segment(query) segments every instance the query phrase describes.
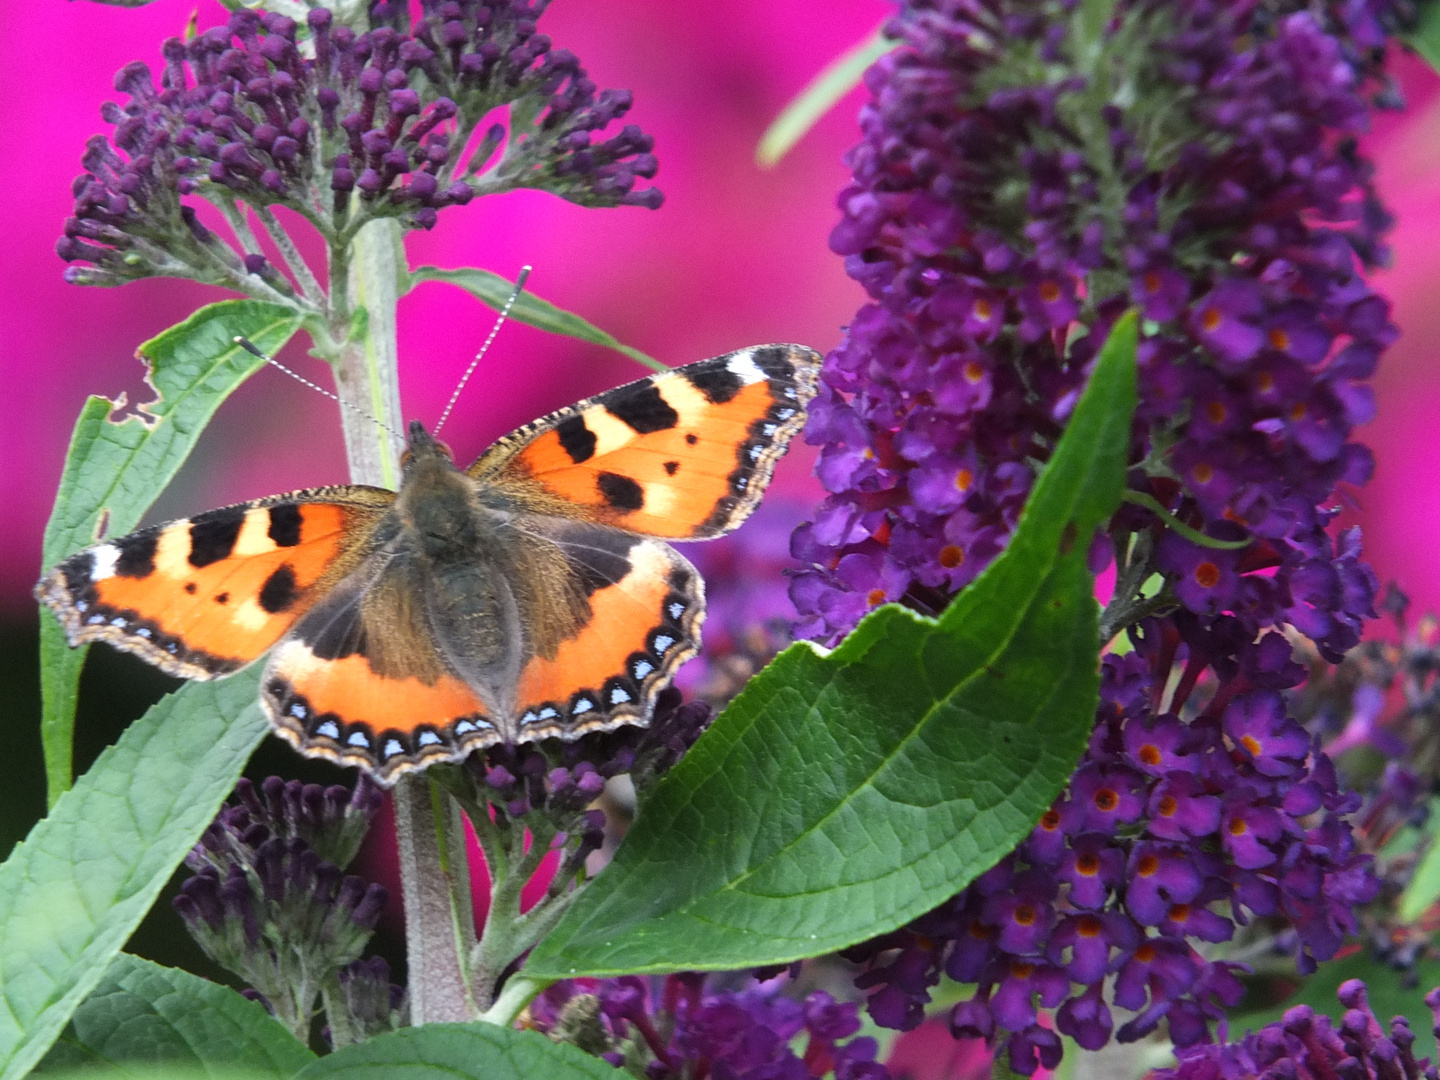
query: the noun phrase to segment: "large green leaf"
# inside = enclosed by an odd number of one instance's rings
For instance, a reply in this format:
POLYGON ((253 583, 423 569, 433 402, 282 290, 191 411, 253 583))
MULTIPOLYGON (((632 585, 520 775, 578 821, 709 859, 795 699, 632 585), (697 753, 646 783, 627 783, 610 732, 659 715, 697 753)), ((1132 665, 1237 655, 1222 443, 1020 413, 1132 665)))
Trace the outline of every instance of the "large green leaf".
POLYGON ((892 605, 876 610, 832 653, 802 642, 791 647, 751 682, 647 800, 614 860, 534 952, 525 970, 538 977, 752 967, 829 952, 888 931, 937 905, 1012 850, 1064 786, 1092 729, 1098 693, 1097 607, 1085 556, 1091 535, 1119 503, 1135 397, 1135 321, 1130 315, 1114 332, 1006 550, 936 621, 892 605))
POLYGON ((148 1075, 157 1065, 194 1068, 201 1076, 225 1076, 236 1070, 286 1079, 316 1057, 258 1003, 247 999, 234 990, 178 969, 164 967, 123 953, 110 966, 103 979, 75 1013, 62 1036, 32 1075, 51 1075, 79 1067, 112 1065, 148 1075))
MULTIPOLYGON (((186 459, 219 405, 264 362, 234 344, 235 335, 244 335, 273 356, 299 328, 299 319, 290 308, 256 301, 227 301, 209 305, 140 346, 137 354, 147 362, 156 398, 117 422, 109 416, 125 402, 91 396, 76 423, 54 507, 44 535, 43 562, 46 569, 99 538, 100 530, 112 536, 130 532, 186 459)), ((78 680, 87 648, 69 649, 58 621, 47 611, 42 613, 41 650, 43 704, 42 733, 51 806, 71 784, 73 727, 78 680)))
POLYGON ((258 668, 218 682, 192 683, 161 700, 107 749, 0 866, 0 1080, 17 1080, 42 1057, 78 1006, 95 987, 183 857, 215 815, 268 726, 258 704, 258 668))
MULTIPOLYGON (((511 309, 509 317, 542 330, 596 344, 619 352, 656 371, 668 371, 666 365, 642 352, 620 342, 611 335, 578 316, 536 296, 527 290, 522 292, 511 309)), ((428 281, 444 282, 460 287, 497 311, 502 309, 514 291, 514 283, 492 272, 473 268, 446 269, 432 266, 421 266, 411 274, 411 286, 428 281)))
POLYGON ((568 1044, 556 1043, 533 1031, 521 1031, 486 1023, 461 1024, 442 1023, 402 1029, 342 1049, 307 1066, 294 1080, 317 1080, 339 1076, 347 1080, 565 1080, 614 1080, 618 1073, 611 1065, 568 1044))

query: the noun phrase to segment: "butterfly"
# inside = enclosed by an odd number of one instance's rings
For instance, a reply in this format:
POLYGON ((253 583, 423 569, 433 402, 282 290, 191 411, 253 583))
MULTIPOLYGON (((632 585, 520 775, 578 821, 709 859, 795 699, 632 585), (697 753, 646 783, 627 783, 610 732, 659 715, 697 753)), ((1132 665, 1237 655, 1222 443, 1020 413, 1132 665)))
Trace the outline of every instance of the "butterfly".
POLYGON ((648 723, 655 697, 699 648, 706 603, 700 574, 667 540, 705 540, 729 533, 753 511, 816 391, 820 354, 795 344, 747 348, 632 382, 531 422, 499 440, 464 471, 419 421, 410 425, 399 492, 359 485, 314 488, 238 504, 105 540, 63 560, 36 587, 36 596, 60 618, 72 646, 100 640, 180 677, 211 680, 243 669, 268 651, 259 699, 275 731, 302 753, 367 770, 380 782, 496 744, 560 738, 648 723))

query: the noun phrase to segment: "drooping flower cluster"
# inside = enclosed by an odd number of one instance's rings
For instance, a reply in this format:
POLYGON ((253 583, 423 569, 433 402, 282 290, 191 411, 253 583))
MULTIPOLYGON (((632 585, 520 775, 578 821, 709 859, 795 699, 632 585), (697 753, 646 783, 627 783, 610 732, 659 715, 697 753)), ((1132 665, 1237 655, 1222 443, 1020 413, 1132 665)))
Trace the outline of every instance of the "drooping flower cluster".
MULTIPOLYGON (((831 495, 792 545, 807 567, 791 590, 808 636, 840 635, 874 604, 900 599, 936 608, 984 567, 1003 544, 1083 382, 1086 366, 1116 317, 1132 303, 1145 315, 1134 488, 1205 532, 1255 542, 1241 551, 1201 548, 1172 533, 1143 562, 1169 576, 1178 600, 1201 615, 1234 610, 1256 626, 1290 622, 1336 656, 1354 643, 1374 587, 1350 540, 1338 545, 1323 532, 1336 484, 1367 479, 1372 457, 1348 433, 1374 413, 1366 379, 1395 333, 1386 306, 1356 270, 1383 257, 1379 235, 1388 222, 1351 140, 1367 120, 1351 39, 1307 10, 1196 0, 1124 3, 1096 41, 1073 4, 1032 0, 987 5, 915 0, 887 28, 902 44, 867 73, 871 93, 832 245, 871 296, 827 364, 806 437, 824 445, 818 473, 831 495)), ((1144 532, 1156 523, 1150 511, 1132 510, 1115 531, 1144 532)))
POLYGON ((702 974, 688 973, 652 980, 631 976, 611 980, 581 979, 555 984, 530 1006, 530 1024, 554 1039, 571 1043, 649 1080, 713 1077, 717 1080, 810 1080, 827 1076, 840 1080, 886 1080, 886 1070, 874 1061, 877 1045, 872 1037, 854 1037, 860 1026, 856 1005, 838 1003, 825 991, 813 991, 802 1003, 778 995, 775 984, 755 984, 740 990, 709 990, 702 974), (804 1035, 803 1047, 795 1047, 795 1038, 804 1035))
MULTIPOLYGON (((1332 1077, 1359 1080, 1438 1080, 1440 1074, 1425 1056, 1417 1059, 1413 1047, 1415 1037, 1405 1017, 1394 1017, 1387 1032, 1369 1006, 1365 985, 1358 979, 1341 984, 1337 995, 1345 1011, 1338 1025, 1304 1005, 1288 1010, 1282 1019, 1234 1043, 1194 1047, 1180 1052, 1177 1068, 1157 1070, 1153 1080, 1328 1080, 1332 1077)), ((1432 991, 1425 1001, 1434 1011, 1440 1004, 1440 991, 1432 991)))
POLYGON ((181 196, 197 194, 223 206, 236 198, 253 207, 285 206, 303 215, 331 241, 346 241, 367 219, 398 216, 410 227, 432 228, 439 210, 482 194, 522 187, 545 189, 586 206, 660 205, 660 191, 635 185, 656 172, 652 139, 630 124, 605 139, 601 132, 631 108, 629 91, 598 91, 571 52, 554 49, 535 24, 549 0, 425 0, 422 16, 412 25, 405 5, 379 5, 367 33, 337 23, 330 9, 314 7, 304 27, 279 14, 238 10, 225 25, 163 45, 165 64, 158 86, 145 63, 130 64, 115 79, 130 102, 101 110, 116 132, 91 139, 75 187, 76 209, 56 250, 68 261, 94 264, 68 270, 67 279, 83 284, 116 284, 146 275, 167 274, 231 285, 237 273, 261 274, 282 293, 287 283, 255 251, 242 261, 201 224, 181 196))
POLYGON ((1012 1068, 1026 1073, 1059 1060, 1059 1037, 1037 1021, 1036 1006, 1055 1010, 1055 1028, 1091 1048, 1111 1038, 1111 1004, 1136 1013, 1116 1034, 1135 1039, 1165 1020, 1177 1045, 1196 1044, 1239 990, 1231 965, 1204 960, 1191 942, 1221 942, 1256 915, 1290 924, 1303 971, 1332 954, 1377 886, 1345 817, 1359 807, 1309 733, 1289 717, 1285 692, 1304 679, 1286 634, 1301 633, 1332 663, 1357 643, 1376 591, 1355 530, 1331 536, 1337 485, 1367 480, 1372 457, 1350 434, 1374 412, 1367 380, 1396 330, 1360 270, 1382 260, 1385 216, 1353 139, 1367 124, 1367 83, 1393 15, 1390 5, 1123 0, 1101 26, 1084 5, 1045 0, 907 0, 886 30, 900 44, 866 74, 870 93, 831 245, 871 296, 827 361, 806 437, 823 445, 818 474, 831 494, 791 544, 805 568, 791 586, 805 635, 833 639, 887 600, 937 612, 1001 550, 1112 325, 1132 305, 1144 316, 1128 501, 1091 554, 1097 573, 1115 563, 1114 595, 1101 622, 1105 641, 1128 628, 1134 652, 1107 656, 1097 728, 1077 774, 1028 842, 951 902, 895 936, 864 948, 872 1015, 887 1026, 913 1026, 941 970, 980 989, 951 1013, 956 1034, 1006 1040, 1012 1068))
MULTIPOLYGON (((359 983, 383 980, 386 1001, 391 1000, 387 972, 356 962, 385 906, 385 889, 342 872, 354 857, 382 798, 379 790, 362 774, 354 790, 267 778, 259 791, 245 778, 237 785, 238 802, 224 809, 185 860, 194 875, 183 884, 173 903, 194 938, 212 959, 241 978, 297 1036, 307 1040, 317 1000, 330 977, 355 985, 355 992, 342 995, 368 1007, 356 1018, 330 1016, 331 1030, 385 1030, 368 1001, 376 993, 362 992, 359 983)), ((337 1002, 326 1000, 326 1009, 333 1012, 337 1002)))

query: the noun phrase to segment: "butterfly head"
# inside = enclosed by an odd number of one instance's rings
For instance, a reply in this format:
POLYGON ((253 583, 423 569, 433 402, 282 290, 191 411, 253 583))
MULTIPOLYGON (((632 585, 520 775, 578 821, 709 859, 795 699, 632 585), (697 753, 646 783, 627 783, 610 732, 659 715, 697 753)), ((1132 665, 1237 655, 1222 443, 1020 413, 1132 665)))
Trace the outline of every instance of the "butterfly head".
POLYGON ((408 473, 419 463, 437 459, 453 467, 453 453, 447 444, 436 439, 429 433, 421 421, 411 421, 408 431, 407 447, 401 458, 402 471, 408 473))

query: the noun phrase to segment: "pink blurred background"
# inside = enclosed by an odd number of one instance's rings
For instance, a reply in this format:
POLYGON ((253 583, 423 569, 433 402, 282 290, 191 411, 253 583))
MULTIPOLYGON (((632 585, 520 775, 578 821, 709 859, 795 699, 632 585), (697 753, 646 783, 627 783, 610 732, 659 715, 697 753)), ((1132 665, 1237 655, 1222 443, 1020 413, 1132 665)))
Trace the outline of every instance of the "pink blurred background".
MULTIPOLYGON (((434 232, 409 237, 412 264, 477 265, 508 275, 530 262, 534 290, 668 363, 683 363, 751 343, 785 339, 828 350, 862 297, 825 246, 860 93, 856 90, 773 171, 754 165, 753 147, 767 123, 816 70, 871 31, 891 8, 884 0, 732 0, 723 4, 679 4, 662 0, 557 0, 541 24, 559 46, 575 49, 599 84, 635 90, 633 118, 656 136, 666 203, 660 211, 582 209, 541 193, 518 193, 446 210, 434 232)), ((52 249, 70 205, 69 187, 86 137, 105 128, 97 116, 116 69, 132 59, 157 60, 159 41, 182 30, 195 0, 160 0, 139 10, 51 1, 0 6, 7 61, 0 69, 0 143, 11 216, 0 274, 4 336, 0 359, 15 421, 0 434, 0 495, 6 508, 0 539, 0 613, 33 620, 29 589, 39 570, 40 539, 74 419, 87 394, 128 392, 132 402, 147 399, 135 345, 222 293, 196 285, 156 279, 109 290, 66 286, 52 249)), ((1398 216, 1394 268, 1379 276, 1404 333, 1378 375, 1379 419, 1362 434, 1377 451, 1380 468, 1353 515, 1366 527, 1369 553, 1382 579, 1394 578, 1423 606, 1440 606, 1440 570, 1431 554, 1440 525, 1440 371, 1432 361, 1440 347, 1440 251, 1434 217, 1440 208, 1440 83, 1414 58, 1402 58, 1398 69, 1411 107, 1404 115, 1380 117, 1368 148, 1380 163, 1380 186, 1398 216)), ((226 405, 154 515, 173 516, 286 489, 344 479, 344 456, 332 404, 269 370, 256 377, 226 405)), ((460 458, 474 455, 494 437, 536 415, 643 373, 620 355, 513 325, 502 335, 446 432, 460 458)), ((405 414, 432 422, 491 320, 490 311, 459 291, 432 283, 402 301, 400 337, 405 414)), ((776 484, 785 497, 812 499, 807 452, 789 458, 776 484)), ((322 382, 326 373, 293 344, 286 359, 322 382)), ((215 0, 199 0, 201 29, 224 19, 215 0)))

